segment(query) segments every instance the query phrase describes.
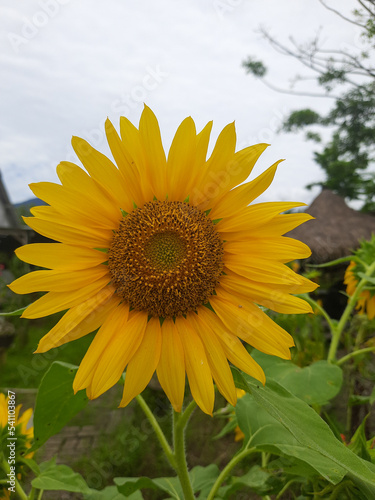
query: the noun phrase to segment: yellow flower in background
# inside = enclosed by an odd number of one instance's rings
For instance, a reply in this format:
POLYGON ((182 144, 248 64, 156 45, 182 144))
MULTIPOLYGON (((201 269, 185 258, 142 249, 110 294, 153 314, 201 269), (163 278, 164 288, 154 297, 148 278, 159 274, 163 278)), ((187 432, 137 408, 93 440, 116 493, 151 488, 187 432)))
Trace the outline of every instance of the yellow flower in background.
MULTIPOLYGON (((367 314, 367 316, 370 320, 375 318, 375 295, 371 294, 369 290, 363 290, 360 294, 357 302, 356 309, 362 314, 367 314)), ((347 286, 346 291, 349 296, 353 295, 356 289, 357 285, 359 281, 356 276, 354 271, 357 266, 356 262, 351 261, 345 272, 344 278, 344 282, 347 286)))
POLYGON ((272 182, 279 161, 252 181, 244 184, 267 144, 260 144, 235 152, 236 136, 234 123, 227 125, 220 134, 210 157, 206 160, 212 121, 197 134, 193 119, 188 117, 179 126, 166 158, 156 117, 146 105, 138 129, 122 116, 119 136, 110 121, 106 121, 106 134, 115 163, 93 148, 85 140, 74 137, 71 144, 87 172, 73 163, 61 162, 56 170, 61 184, 42 182, 30 186, 35 195, 50 205, 32 208, 33 217, 25 218, 25 222, 36 231, 60 243, 32 244, 19 248, 16 253, 21 260, 49 269, 33 272, 14 281, 9 287, 16 293, 49 292, 24 310, 23 318, 39 318, 64 310, 68 311, 51 331, 41 339, 37 352, 42 352, 79 338, 99 328, 79 368, 74 383, 74 391, 86 389, 89 398, 96 398, 115 384, 127 367, 123 397, 120 406, 125 406, 144 389, 156 370, 160 383, 176 411, 181 411, 187 374, 192 396, 204 412, 212 414, 214 399, 213 380, 226 399, 235 406, 237 396, 228 360, 242 370, 264 383, 264 373, 242 344, 241 340, 266 353, 290 359, 289 348, 294 345, 292 337, 268 317, 257 305, 283 313, 311 313, 310 305, 292 294, 311 292, 317 285, 294 273, 285 263, 310 256, 307 245, 282 235, 312 217, 304 213, 280 214, 304 203, 282 202, 251 204, 272 182))
MULTIPOLYGON (((32 408, 29 409, 23 412, 20 417, 20 411, 23 404, 18 404, 15 409, 14 420, 14 426, 16 429, 16 437, 22 437, 25 448, 30 448, 31 446, 34 434, 33 433, 33 427, 28 425, 32 416, 33 412, 32 408)), ((9 398, 2 393, 0 393, 0 431, 2 438, 4 433, 8 434, 8 406, 9 398)), ((24 455, 27 458, 31 458, 34 453, 30 453, 32 454, 24 455)))

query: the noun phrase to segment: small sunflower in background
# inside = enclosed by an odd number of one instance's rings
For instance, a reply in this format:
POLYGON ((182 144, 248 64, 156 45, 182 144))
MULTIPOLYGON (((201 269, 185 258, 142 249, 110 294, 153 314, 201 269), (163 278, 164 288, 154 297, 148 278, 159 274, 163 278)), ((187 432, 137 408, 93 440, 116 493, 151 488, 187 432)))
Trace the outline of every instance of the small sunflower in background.
POLYGON ((268 317, 259 305, 281 313, 308 313, 312 310, 305 301, 293 295, 313 291, 317 285, 289 269, 285 263, 310 256, 310 250, 305 244, 282 235, 313 217, 303 213, 281 214, 304 204, 293 202, 253 203, 271 184, 280 160, 253 180, 245 183, 259 157, 268 145, 260 144, 235 152, 236 136, 234 123, 227 125, 219 135, 210 157, 206 159, 212 121, 197 133, 194 121, 189 116, 179 126, 167 156, 163 149, 158 122, 152 111, 145 105, 138 129, 125 117, 120 118, 120 136, 108 119, 105 126, 107 138, 114 162, 76 136, 71 143, 86 171, 73 163, 61 162, 56 170, 61 184, 42 182, 30 185, 34 194, 49 205, 31 209, 33 217, 25 218, 25 222, 36 231, 59 243, 29 244, 15 251, 21 260, 48 269, 33 272, 14 281, 9 287, 16 293, 49 292, 24 310, 24 318, 39 318, 64 310, 68 311, 51 331, 41 339, 37 352, 43 352, 79 338, 99 328, 79 368, 74 383, 74 391, 86 389, 89 398, 97 398, 117 382, 126 368, 124 392, 120 406, 125 406, 146 387, 154 372, 176 411, 182 411, 186 373, 192 395, 204 412, 212 414, 214 402, 214 380, 218 389, 232 405, 236 404, 237 395, 228 361, 261 382, 266 382, 263 370, 252 358, 241 341, 246 342, 260 351, 288 359, 294 342, 291 336, 268 317))
MULTIPOLYGON (((19 460, 20 457, 25 458, 32 458, 34 452, 28 453, 28 451, 31 447, 34 436, 34 430, 32 425, 30 425, 33 412, 32 408, 26 410, 20 416, 22 404, 17 405, 14 411, 11 415, 14 426, 14 435, 10 436, 8 426, 8 408, 9 398, 2 393, 0 393, 0 459, 3 454, 6 461, 9 456, 9 449, 7 446, 10 442, 8 438, 10 437, 16 442, 15 451, 15 464, 17 475, 17 479, 20 480, 22 476, 22 464, 19 460)), ((10 498, 10 493, 6 485, 2 488, 0 484, 0 498, 6 499, 10 498)))
MULTIPOLYGON (((356 308, 360 314, 366 314, 369 320, 375 319, 375 290, 373 286, 372 289, 366 289, 361 292, 357 301, 356 308)), ((358 273, 364 273, 365 269, 362 263, 354 261, 351 261, 345 272, 344 280, 344 284, 346 284, 346 291, 349 296, 353 295, 361 278, 358 273)), ((364 244, 370 242, 362 242, 361 248, 356 254, 362 258, 365 257, 374 259, 368 263, 375 262, 375 255, 371 255, 374 253, 375 246, 372 248, 364 244), (365 250, 370 248, 370 252, 365 250)), ((372 243, 375 244, 375 238, 373 238, 372 243)))

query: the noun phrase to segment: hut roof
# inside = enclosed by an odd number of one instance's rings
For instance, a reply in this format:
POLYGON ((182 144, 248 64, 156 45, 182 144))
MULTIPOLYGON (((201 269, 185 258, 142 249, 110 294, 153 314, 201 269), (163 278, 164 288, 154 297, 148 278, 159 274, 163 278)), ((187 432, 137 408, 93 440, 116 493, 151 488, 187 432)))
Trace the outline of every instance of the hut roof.
POLYGON ((4 185, 2 181, 1 172, 0 173, 0 228, 10 228, 19 227, 19 223, 13 207, 10 201, 6 190, 4 185))
POLYGON ((370 239, 372 234, 375 234, 375 216, 356 211, 347 206, 344 200, 339 196, 330 191, 325 189, 317 196, 306 212, 316 218, 303 224, 286 235, 304 242, 311 248, 312 254, 309 260, 315 263, 324 263, 350 254, 352 250, 358 248, 360 239, 370 239))

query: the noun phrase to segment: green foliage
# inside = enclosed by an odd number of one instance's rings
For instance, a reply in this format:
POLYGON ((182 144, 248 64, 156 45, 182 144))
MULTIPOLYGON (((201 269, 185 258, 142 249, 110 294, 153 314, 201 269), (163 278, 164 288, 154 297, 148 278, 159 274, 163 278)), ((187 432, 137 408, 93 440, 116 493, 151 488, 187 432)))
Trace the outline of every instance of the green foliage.
POLYGON ((258 351, 253 351, 252 356, 262 367, 266 375, 267 380, 271 379, 276 381, 286 389, 310 405, 322 405, 326 404, 338 394, 341 388, 343 380, 342 369, 335 365, 331 364, 324 360, 318 361, 302 368, 289 361, 262 353, 258 351))
MULTIPOLYGON (((140 489, 159 489, 169 494, 172 499, 179 500, 183 500, 184 498, 182 490, 178 478, 172 477, 153 479, 146 477, 140 478, 115 478, 114 481, 120 493, 127 497, 140 489)), ((211 488, 219 474, 219 468, 215 465, 212 464, 206 467, 197 466, 192 469, 189 474, 193 490, 195 494, 201 493, 197 498, 201 500, 205 500, 211 488)))
POLYGON ((246 61, 243 62, 243 66, 246 70, 246 72, 251 74, 256 77, 263 77, 265 76, 267 72, 267 68, 265 66, 262 61, 254 59, 255 58, 249 57, 248 57, 246 61))
POLYGON ((34 450, 38 448, 59 431, 81 410, 85 407, 88 401, 86 394, 82 391, 74 395, 72 386, 75 375, 77 371, 77 367, 66 363, 58 362, 54 362, 42 379, 37 396, 34 414, 34 437, 35 441, 32 449, 34 450))
POLYGON ((292 112, 284 122, 283 125, 283 130, 290 132, 294 132, 306 126, 314 124, 319 124, 321 120, 320 115, 314 111, 310 109, 303 109, 298 111, 292 112))
POLYGON ((274 381, 270 381, 264 388, 257 381, 233 369, 236 386, 248 392, 250 396, 242 398, 238 403, 236 412, 239 424, 246 437, 244 446, 257 448, 277 454, 291 456, 306 463, 318 473, 335 486, 346 476, 353 480, 367 498, 373 498, 375 494, 375 467, 356 455, 343 444, 338 441, 327 424, 319 417, 317 413, 304 402, 287 391, 274 381))
POLYGON ((80 474, 76 473, 72 469, 65 465, 57 465, 55 457, 49 461, 40 464, 40 475, 32 481, 32 486, 35 488, 46 491, 66 491, 83 493, 87 493, 90 491, 86 483, 80 474))

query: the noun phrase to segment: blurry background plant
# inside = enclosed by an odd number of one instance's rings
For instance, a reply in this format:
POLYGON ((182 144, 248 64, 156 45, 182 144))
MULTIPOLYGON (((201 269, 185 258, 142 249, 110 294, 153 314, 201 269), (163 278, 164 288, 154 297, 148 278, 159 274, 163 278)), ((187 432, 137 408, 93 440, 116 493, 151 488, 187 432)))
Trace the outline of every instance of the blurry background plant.
POLYGON ((333 47, 327 50, 320 32, 310 43, 296 41, 291 35, 288 44, 283 44, 275 38, 264 28, 259 29, 262 35, 279 54, 297 59, 306 73, 296 75, 289 81, 290 86, 280 87, 267 79, 268 67, 256 57, 250 55, 243 63, 245 70, 275 91, 300 96, 311 96, 332 98, 334 102, 331 110, 325 116, 309 108, 292 112, 283 122, 281 129, 287 132, 295 132, 307 128, 306 139, 323 144, 322 148, 313 154, 315 161, 325 173, 325 180, 312 183, 306 187, 320 186, 331 190, 348 200, 359 201, 363 211, 375 211, 374 172, 371 167, 374 163, 375 118, 375 66, 371 56, 374 46, 375 6, 373 0, 356 0, 357 7, 348 18, 340 9, 336 10, 323 0, 318 0, 326 9, 337 14, 342 20, 344 29, 346 23, 352 23, 361 28, 361 41, 364 45, 354 51, 352 47, 333 47), (310 92, 307 82, 313 80, 322 88, 320 93, 310 92), (320 131, 327 126, 331 132, 331 138, 326 144, 320 131))

